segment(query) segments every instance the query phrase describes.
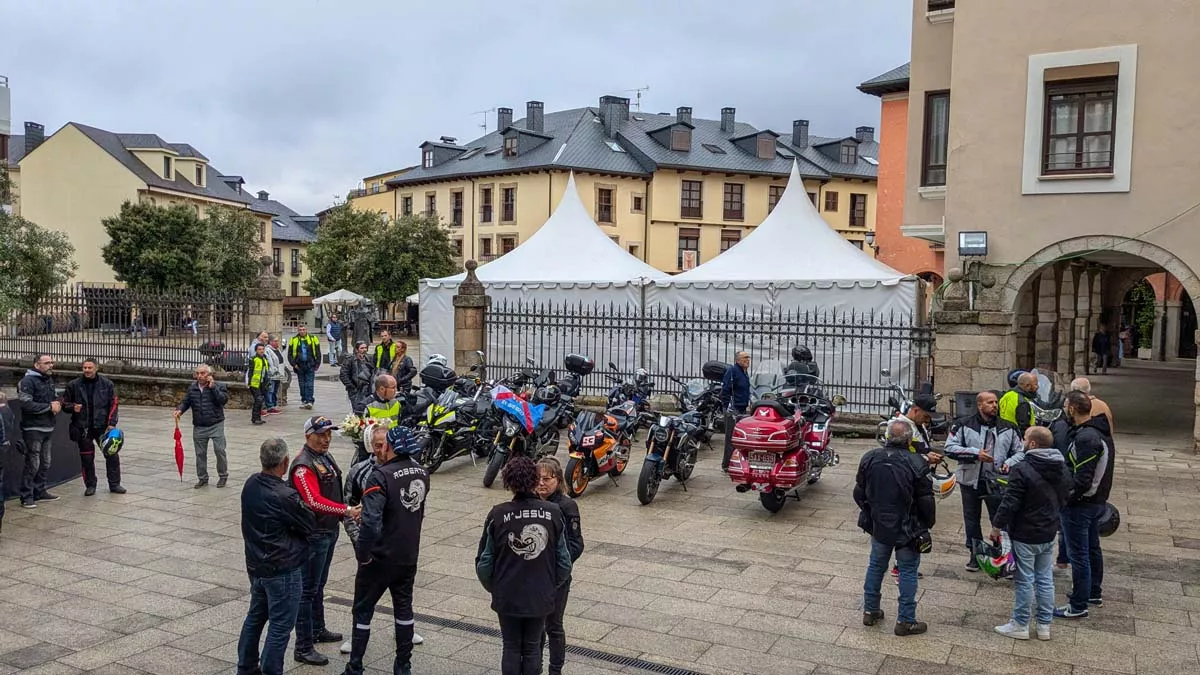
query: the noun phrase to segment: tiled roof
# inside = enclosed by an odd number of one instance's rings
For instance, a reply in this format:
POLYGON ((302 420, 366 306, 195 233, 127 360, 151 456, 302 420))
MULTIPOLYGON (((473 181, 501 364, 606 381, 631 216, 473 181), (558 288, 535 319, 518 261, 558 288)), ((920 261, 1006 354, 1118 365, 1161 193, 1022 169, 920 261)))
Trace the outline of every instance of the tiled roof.
POLYGON ((24 135, 14 135, 9 137, 9 143, 7 155, 7 162, 10 167, 15 166, 19 163, 24 156, 25 152, 25 139, 24 135))
POLYGON ((253 211, 272 215, 272 240, 277 241, 283 241, 308 243, 316 240, 317 216, 302 216, 285 205, 275 200, 269 199, 265 200, 259 199, 255 196, 251 200, 250 207, 253 211))
POLYGON ((909 90, 910 64, 906 63, 860 84, 857 88, 862 92, 875 95, 879 95, 909 90))
MULTIPOLYGON (((878 143, 874 141, 858 142, 857 159, 854 164, 844 164, 819 151, 816 146, 841 142, 844 138, 832 138, 809 136, 809 146, 796 154, 833 176, 869 179, 876 179, 878 175, 878 166, 867 161, 863 158, 878 159, 878 143)), ((780 137, 779 141, 790 149, 797 150, 789 142, 790 138, 780 137)))
POLYGON ((432 168, 416 167, 387 183, 393 187, 460 177, 500 174, 532 169, 578 170, 620 175, 647 176, 661 167, 785 177, 789 175, 793 159, 798 157, 801 172, 805 177, 823 179, 835 176, 875 178, 877 168, 860 157, 873 157, 878 148, 874 143, 861 144, 857 164, 845 165, 830 159, 811 147, 799 152, 789 144, 790 136, 779 135, 776 155, 771 159, 760 159, 733 142, 765 131, 743 122, 735 124, 730 132, 721 131, 721 121, 693 118, 690 123, 692 135, 690 151, 673 151, 650 135, 676 123, 676 115, 630 111, 629 119, 620 121, 615 139, 606 137, 597 108, 579 108, 545 114, 541 132, 528 132, 524 119, 509 126, 525 135, 534 134, 550 139, 514 157, 504 157, 502 151, 504 128, 460 145, 467 151, 432 168))

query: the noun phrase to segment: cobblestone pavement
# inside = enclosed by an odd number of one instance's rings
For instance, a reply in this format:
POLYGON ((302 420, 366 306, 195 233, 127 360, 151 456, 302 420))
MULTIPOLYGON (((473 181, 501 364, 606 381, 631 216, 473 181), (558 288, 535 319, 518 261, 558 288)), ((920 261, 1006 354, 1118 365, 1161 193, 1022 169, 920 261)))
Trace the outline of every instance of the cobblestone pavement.
MULTIPOLYGON (((1121 437, 1113 498, 1123 512, 1122 531, 1104 541, 1107 567, 1105 605, 1085 621, 1054 623, 1052 642, 1015 642, 990 630, 1006 620, 1011 600, 1010 585, 965 572, 960 509, 956 498, 940 504, 934 551, 923 559, 918 614, 931 625, 927 636, 898 638, 890 633, 896 587, 885 582, 885 625, 864 629, 859 609, 868 542, 856 526, 850 487, 857 458, 868 446, 864 441, 842 441, 843 463, 778 515, 769 515, 751 495, 738 495, 718 469, 717 453, 705 450, 688 491, 666 484, 653 505, 642 508, 634 497, 637 461, 617 485, 602 478, 580 500, 587 550, 576 566, 567 626, 571 644, 702 673, 1076 673, 1197 673, 1200 637, 1200 459, 1142 436, 1121 437)), ((194 461, 188 459, 182 484, 174 471, 169 411, 129 408, 121 414, 129 441, 122 457, 128 494, 83 497, 79 481, 55 489, 62 499, 27 511, 11 503, 0 544, 0 673, 106 673, 199 674, 232 672, 247 590, 239 526, 238 496, 241 483, 256 467, 257 445, 268 435, 279 435, 299 447, 302 412, 294 408, 254 429, 240 410, 229 420, 231 487, 192 490, 194 461)), ((504 493, 480 487, 482 468, 460 458, 436 473, 431 491, 415 600, 426 643, 415 651, 415 672, 463 675, 498 671, 499 640, 475 627, 495 627, 495 618, 473 572, 473 558, 483 515, 504 493)), ((327 604, 331 628, 348 633, 355 561, 343 536, 332 571, 327 604)), ((392 643, 387 610, 379 613, 367 664, 388 670, 392 643)), ((650 672, 610 661, 572 655, 568 673, 650 672)), ((318 383, 318 411, 340 415, 345 409, 335 383, 318 383)), ((289 665, 294 673, 339 672, 343 658, 327 644, 333 663, 325 669, 289 665)), ((336 441, 335 453, 344 463, 350 454, 347 441, 336 441)), ((1058 591, 1065 592, 1070 581, 1059 575, 1058 591)))

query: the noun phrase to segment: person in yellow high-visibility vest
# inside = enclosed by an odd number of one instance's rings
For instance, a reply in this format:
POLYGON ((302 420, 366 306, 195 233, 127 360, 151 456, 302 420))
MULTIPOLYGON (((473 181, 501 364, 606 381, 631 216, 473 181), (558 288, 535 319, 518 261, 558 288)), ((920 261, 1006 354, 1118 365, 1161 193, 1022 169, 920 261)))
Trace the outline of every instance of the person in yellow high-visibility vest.
POLYGON ((270 362, 265 352, 266 344, 258 343, 255 347, 255 354, 251 358, 247 371, 247 384, 253 397, 253 405, 251 415, 251 423, 258 425, 264 424, 262 416, 267 386, 270 387, 270 362))
POLYGON ((298 329, 298 334, 290 339, 287 346, 287 358, 297 377, 299 383, 301 403, 300 408, 305 409, 311 409, 315 401, 314 388, 315 375, 321 364, 321 352, 319 339, 315 336, 308 334, 307 327, 302 325, 298 329))
POLYGON ((1036 419, 1030 401, 1036 398, 1039 384, 1037 376, 1029 371, 1018 376, 1016 387, 1003 394, 999 400, 999 418, 1017 426, 1019 438, 1023 438, 1025 430, 1036 425, 1036 419))
MULTIPOLYGON (((375 425, 387 428, 398 424, 401 411, 401 402, 397 395, 397 383, 394 377, 386 373, 378 373, 374 379, 374 389, 364 400, 361 404, 363 411, 362 415, 375 425)), ((352 465, 366 458, 368 452, 364 442, 356 443, 356 452, 352 465)))

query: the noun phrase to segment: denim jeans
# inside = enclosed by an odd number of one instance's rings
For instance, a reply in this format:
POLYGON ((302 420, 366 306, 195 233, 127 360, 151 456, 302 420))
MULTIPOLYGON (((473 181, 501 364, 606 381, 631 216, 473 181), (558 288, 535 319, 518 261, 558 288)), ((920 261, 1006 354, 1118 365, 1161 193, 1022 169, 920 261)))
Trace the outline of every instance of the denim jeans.
POLYGON ((284 659, 291 632, 296 623, 301 590, 301 575, 298 569, 272 577, 250 577, 250 605, 243 625, 238 644, 238 675, 252 675, 260 672, 264 675, 283 675, 284 659), (261 665, 258 646, 264 627, 268 626, 267 635, 261 654, 261 665))
POLYGON ((328 353, 329 359, 329 365, 334 367, 338 366, 338 362, 342 352, 340 340, 327 340, 328 353))
POLYGON ((1012 615, 1012 623, 1028 627, 1031 613, 1031 604, 1036 608, 1035 619, 1038 624, 1047 625, 1051 623, 1053 614, 1055 589, 1053 575, 1054 551, 1055 543, 1027 544, 1013 540, 1012 551, 1016 563, 1013 576, 1014 592, 1014 605, 1012 615))
POLYGON ((299 384, 301 404, 311 404, 315 402, 314 391, 315 369, 314 367, 302 365, 296 369, 297 379, 299 384))
POLYGON ((1086 609, 1090 598, 1102 598, 1103 558, 1100 546, 1099 527, 1099 519, 1105 509, 1103 504, 1080 503, 1066 506, 1062 511, 1061 518, 1063 531, 1067 544, 1072 571, 1073 588, 1069 596, 1071 608, 1077 611, 1086 609))
POLYGON ((1063 532, 1060 524, 1060 528, 1057 541, 1058 541, 1058 551, 1055 563, 1063 565, 1069 564, 1069 560, 1067 546, 1063 532))
POLYGON ((916 596, 920 555, 916 550, 910 547, 898 547, 882 543, 872 537, 870 556, 864 584, 864 611, 871 612, 880 610, 882 582, 889 569, 893 551, 899 571, 899 581, 898 622, 907 623, 916 622, 916 596))
POLYGON ((309 542, 311 554, 307 563, 301 566, 303 586, 300 598, 300 606, 296 626, 296 652, 305 652, 313 648, 314 636, 326 629, 323 602, 324 589, 328 576, 339 531, 336 529, 309 542))
POLYGON ((281 383, 279 380, 272 379, 265 389, 265 404, 267 409, 275 409, 278 405, 278 394, 281 383))
POLYGON ((25 456, 24 470, 20 486, 20 496, 22 501, 33 499, 46 493, 46 476, 51 465, 52 453, 52 431, 42 431, 24 430, 23 437, 26 449, 25 456))

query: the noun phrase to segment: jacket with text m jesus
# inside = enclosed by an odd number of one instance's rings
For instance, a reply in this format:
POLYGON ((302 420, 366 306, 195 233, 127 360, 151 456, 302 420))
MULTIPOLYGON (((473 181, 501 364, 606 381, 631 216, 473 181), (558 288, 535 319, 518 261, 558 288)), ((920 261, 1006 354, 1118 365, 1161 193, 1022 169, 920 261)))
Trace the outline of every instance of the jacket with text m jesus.
POLYGON ((520 617, 544 617, 555 611, 556 589, 570 577, 572 565, 566 537, 564 516, 558 506, 526 494, 519 494, 511 500, 494 506, 486 519, 476 559, 476 573, 483 587, 492 593, 492 609, 501 615, 520 617))

